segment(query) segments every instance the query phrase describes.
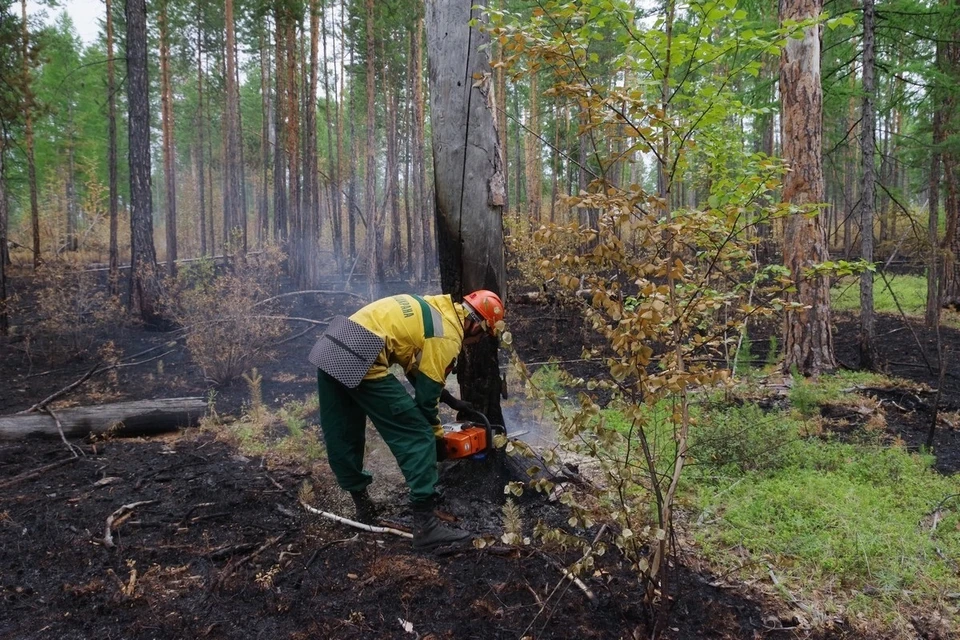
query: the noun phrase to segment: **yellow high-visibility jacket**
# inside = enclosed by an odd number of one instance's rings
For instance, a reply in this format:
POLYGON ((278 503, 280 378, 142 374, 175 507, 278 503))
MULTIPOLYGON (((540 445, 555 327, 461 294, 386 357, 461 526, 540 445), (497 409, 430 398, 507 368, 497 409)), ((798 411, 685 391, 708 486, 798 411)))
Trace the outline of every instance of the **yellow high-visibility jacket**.
POLYGON ((461 304, 453 302, 449 295, 427 296, 423 297, 401 294, 372 302, 351 315, 350 319, 384 339, 386 346, 363 379, 379 379, 389 375, 388 368, 397 363, 414 382, 415 400, 421 412, 434 427, 439 426, 438 400, 448 374, 462 347, 465 321, 468 313, 461 304))

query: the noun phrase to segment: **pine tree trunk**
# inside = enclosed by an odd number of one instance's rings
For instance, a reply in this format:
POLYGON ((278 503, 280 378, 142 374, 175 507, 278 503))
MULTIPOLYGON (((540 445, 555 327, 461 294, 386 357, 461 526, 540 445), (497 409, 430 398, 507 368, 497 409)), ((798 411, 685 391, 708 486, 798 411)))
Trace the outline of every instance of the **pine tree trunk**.
POLYGON ((538 79, 536 72, 531 72, 530 81, 530 95, 529 130, 527 134, 526 165, 528 169, 527 181, 528 203, 528 212, 531 225, 540 221, 541 198, 541 180, 542 172, 540 154, 540 128, 538 79))
POLYGON ((115 79, 113 10, 112 0, 106 0, 106 34, 107 56, 107 99, 108 113, 107 117, 108 133, 108 175, 109 255, 108 287, 111 296, 119 297, 119 272, 118 227, 119 198, 117 168, 116 86, 115 79))
POLYGON ((386 166, 387 176, 385 180, 385 209, 389 212, 391 241, 390 245, 389 264, 393 272, 397 274, 402 273, 402 228, 399 209, 398 187, 397 112, 398 108, 397 91, 393 82, 385 83, 386 128, 385 132, 386 146, 386 166))
MULTIPOLYGON (((846 150, 844 154, 844 172, 845 214, 843 227, 844 231, 844 259, 851 259, 853 251, 853 223, 856 210, 855 174, 856 154, 855 145, 846 145, 846 150)), ((855 129, 857 125, 857 114, 856 103, 853 92, 855 88, 856 72, 851 72, 851 97, 849 98, 847 123, 846 130, 849 136, 855 135, 855 129)))
POLYGON ((224 244, 226 253, 228 246, 232 247, 235 240, 233 236, 240 223, 240 206, 241 206, 238 159, 239 155, 239 111, 236 69, 235 43, 234 4, 233 0, 225 0, 225 31, 226 37, 224 46, 225 66, 225 115, 224 119, 225 131, 223 168, 224 172, 223 214, 224 244))
POLYGON ((202 52, 202 30, 203 18, 201 12, 202 3, 198 3, 197 54, 197 78, 198 106, 195 118, 197 133, 197 149, 196 153, 198 180, 198 195, 200 252, 202 256, 206 256, 208 251, 207 244, 206 195, 205 190, 206 184, 204 135, 206 127, 206 122, 203 111, 204 102, 202 52))
POLYGON ((303 264, 302 244, 303 240, 301 201, 302 196, 300 177, 300 147, 299 88, 297 80, 298 65, 297 61, 298 51, 295 22, 292 15, 287 13, 284 27, 286 32, 285 43, 286 78, 285 87, 287 93, 286 104, 286 129, 284 139, 286 145, 288 190, 287 201, 289 216, 288 220, 289 230, 289 246, 291 274, 296 278, 300 278, 300 270, 303 264))
MULTIPOLYGON (((494 45, 496 67, 494 71, 495 84, 494 89, 495 120, 497 124, 497 132, 501 157, 501 164, 504 177, 504 184, 509 186, 509 176, 508 139, 510 125, 507 112, 506 70, 501 64, 503 60, 503 45, 497 40, 494 45)), ((503 212, 506 217, 510 214, 509 188, 504 190, 504 199, 503 212)), ((497 9, 504 9, 504 0, 497 0, 497 9)))
POLYGON ((7 289, 8 243, 7 236, 8 222, 9 218, 7 200, 6 177, 6 168, 5 131, 0 126, 0 336, 6 336, 9 332, 9 321, 7 289))
MULTIPOLYGON (((863 0, 863 98, 861 119, 862 179, 860 206, 861 238, 861 257, 868 265, 872 265, 874 260, 875 179, 874 167, 875 149, 875 52, 874 43, 875 7, 874 0, 863 0)), ((878 356, 876 348, 875 321, 873 286, 873 271, 865 270, 860 275, 860 323, 859 348, 861 368, 871 370, 878 369, 878 356)), ((882 233, 887 225, 881 224, 882 233)))
MULTIPOLYGON (((783 200, 799 207, 813 206, 824 201, 824 182, 822 166, 822 90, 820 82, 820 42, 819 25, 804 30, 802 39, 789 38, 781 54, 781 94, 783 118, 783 157, 792 169, 784 178, 783 200)), ((804 308, 788 310, 785 315, 783 344, 785 349, 784 370, 788 372, 795 368, 804 375, 813 375, 835 368, 831 326, 829 279, 825 277, 807 278, 804 274, 812 265, 826 262, 829 258, 822 215, 811 216, 795 214, 785 219, 783 243, 784 263, 796 285, 796 292, 787 293, 786 301, 800 303, 804 308)), ((821 0, 781 0, 781 20, 808 20, 821 14, 821 0)))
POLYGON ((411 58, 413 80, 411 88, 413 103, 413 147, 414 183, 414 205, 419 221, 418 227, 421 233, 418 243, 419 254, 417 258, 417 282, 422 283, 428 281, 433 261, 427 257, 433 255, 433 246, 431 241, 430 222, 432 209, 428 200, 426 181, 425 140, 425 105, 423 79, 422 54, 424 26, 424 20, 421 15, 416 22, 411 41, 411 58))
MULTIPOLYGON (((236 164, 236 176, 235 180, 239 195, 238 208, 239 212, 238 225, 241 231, 242 250, 245 254, 248 250, 248 210, 245 168, 245 154, 243 140, 243 128, 242 113, 240 107, 240 92, 239 62, 235 66, 235 79, 237 114, 236 144, 238 151, 238 160, 236 164)), ((234 60, 239 61, 238 46, 235 39, 234 46, 234 60)))
MULTIPOLYGON (((336 106, 335 119, 339 121, 339 103, 331 93, 329 82, 329 74, 327 62, 327 54, 326 3, 324 0, 321 25, 323 53, 323 71, 325 106, 324 112, 327 135, 327 150, 330 169, 329 185, 330 189, 331 229, 334 260, 338 270, 342 270, 342 241, 340 179, 340 152, 341 144, 339 140, 340 135, 339 122, 336 123, 337 146, 337 154, 334 156, 334 124, 331 117, 331 107, 336 106)), ((333 64, 336 69, 336 47, 333 47, 333 64)))
MULTIPOLYGON (((486 51, 489 35, 469 23, 473 19, 482 20, 484 4, 453 3, 432 0, 427 3, 427 25, 431 113, 445 115, 432 121, 438 244, 442 289, 458 299, 476 289, 488 289, 505 296, 505 270, 503 236, 504 181, 494 115, 495 106, 490 63, 486 51), (474 78, 486 78, 481 83, 474 78)), ((496 341, 487 340, 466 349, 458 371, 463 397, 479 408, 493 423, 504 424, 500 401, 501 379, 498 365, 496 341)))
POLYGON ((68 130, 66 134, 67 138, 67 163, 65 185, 66 215, 66 224, 67 230, 66 235, 65 250, 71 252, 77 251, 78 247, 77 233, 78 229, 78 206, 75 182, 75 129, 73 119, 73 109, 71 105, 70 110, 68 130))
MULTIPOLYGON (((946 229, 941 248, 946 250, 944 263, 941 305, 960 308, 960 194, 958 190, 958 152, 948 144, 943 153, 942 159, 945 193, 944 211, 946 224, 946 229)), ((948 23, 952 29, 945 38, 944 73, 955 86, 960 80, 960 24, 957 18, 957 9, 954 3, 948 23)), ((958 99, 955 91, 947 91, 943 112, 944 118, 942 135, 944 142, 953 139, 958 133, 958 99)))
POLYGON ((381 252, 380 233, 377 222, 376 201, 376 113, 375 93, 376 57, 374 35, 374 0, 365 0, 366 36, 365 40, 366 66, 366 137, 365 148, 366 160, 364 194, 365 244, 365 255, 368 262, 368 285, 370 289, 370 299, 377 298, 376 289, 381 271, 381 252))
MULTIPOLYGON (((935 90, 932 95, 933 105, 931 162, 929 178, 928 219, 927 235, 928 241, 927 272, 927 296, 925 308, 925 321, 928 328, 936 328, 940 321, 940 281, 938 276, 940 269, 940 244, 938 238, 939 210, 941 183, 941 152, 940 147, 943 141, 944 98, 941 92, 935 90)), ((936 69, 942 69, 944 56, 944 44, 938 40, 936 47, 936 69)))
POLYGON ((307 206, 306 217, 307 221, 305 242, 307 253, 307 264, 306 285, 316 285, 318 276, 319 256, 317 252, 320 232, 319 214, 320 196, 317 179, 318 159, 317 140, 316 105, 319 74, 319 11, 318 0, 310 0, 310 70, 309 91, 306 97, 306 111, 305 124, 306 132, 304 158, 304 182, 307 206))
POLYGON ((265 25, 260 32, 261 107, 262 124, 261 133, 261 189, 258 207, 257 236, 257 247, 261 249, 269 237, 269 188, 270 144, 270 85, 269 28, 265 25))
POLYGON ((174 129, 168 35, 167 1, 163 0, 160 4, 158 19, 160 46, 160 71, 163 149, 164 174, 166 191, 166 251, 168 274, 172 277, 176 276, 177 238, 176 184, 174 145, 174 129))
POLYGON ((126 0, 127 97, 128 105, 131 240, 132 254, 132 304, 146 326, 161 328, 166 325, 160 313, 161 288, 157 266, 153 235, 151 184, 149 90, 147 59, 146 0, 126 0))
POLYGON ((29 42, 26 0, 21 0, 22 18, 22 51, 23 73, 24 101, 23 105, 25 133, 26 152, 33 246, 33 266, 36 270, 41 264, 41 250, 37 183, 34 153, 33 112, 34 109, 32 83, 29 65, 30 65, 29 42))
POLYGON ((285 244, 288 237, 288 217, 287 206, 285 125, 287 92, 285 85, 285 75, 283 70, 285 30, 284 25, 284 16, 280 4, 277 4, 275 16, 275 77, 274 138, 275 142, 273 167, 274 197, 274 237, 278 243, 285 244))

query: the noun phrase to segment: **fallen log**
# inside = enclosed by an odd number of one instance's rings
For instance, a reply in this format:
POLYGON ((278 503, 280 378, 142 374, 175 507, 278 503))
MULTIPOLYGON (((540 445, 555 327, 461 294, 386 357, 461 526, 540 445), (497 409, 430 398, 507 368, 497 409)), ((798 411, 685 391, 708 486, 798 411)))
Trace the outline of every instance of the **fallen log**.
MULTIPOLYGON (((65 437, 84 437, 89 435, 134 436, 158 434, 196 425, 204 414, 208 405, 203 397, 183 397, 114 403, 58 410, 57 415, 65 437)), ((48 414, 33 413, 0 416, 0 440, 16 440, 28 438, 56 438, 61 436, 56 420, 48 414)))

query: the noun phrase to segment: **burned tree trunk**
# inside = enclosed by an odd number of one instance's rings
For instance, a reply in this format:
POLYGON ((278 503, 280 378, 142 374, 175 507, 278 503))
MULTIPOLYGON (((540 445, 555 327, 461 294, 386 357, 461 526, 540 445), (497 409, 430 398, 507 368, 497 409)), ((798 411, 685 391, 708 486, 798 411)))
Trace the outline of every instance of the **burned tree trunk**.
POLYGON ((133 401, 85 407, 77 407, 56 411, 56 419, 45 413, 35 413, 0 416, 0 441, 40 437, 59 438, 59 432, 57 424, 58 419, 65 437, 84 437, 91 434, 117 436, 130 436, 156 434, 196 425, 206 410, 206 400, 201 397, 185 397, 139 401, 133 401))
MULTIPOLYGON (((505 200, 501 153, 498 142, 494 89, 489 58, 482 48, 490 40, 482 31, 470 25, 471 19, 481 19, 484 3, 450 3, 433 0, 427 3, 427 32, 439 256, 442 288, 458 299, 475 289, 489 289, 503 296, 505 279, 502 212, 505 200)), ((496 342, 485 341, 466 351, 461 361, 458 375, 465 398, 476 405, 494 422, 503 423, 499 401, 501 388, 496 342)))

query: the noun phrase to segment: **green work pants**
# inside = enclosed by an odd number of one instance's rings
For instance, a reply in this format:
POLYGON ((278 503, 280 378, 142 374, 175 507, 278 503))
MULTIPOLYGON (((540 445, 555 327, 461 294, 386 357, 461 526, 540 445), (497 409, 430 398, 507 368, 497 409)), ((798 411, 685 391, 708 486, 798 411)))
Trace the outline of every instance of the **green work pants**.
POLYGON ((329 464, 341 488, 351 492, 364 490, 372 482, 372 475, 363 468, 366 420, 368 416, 396 459, 409 488, 411 502, 423 502, 433 497, 438 479, 435 437, 431 426, 416 405, 414 399, 394 375, 374 380, 363 380, 354 390, 348 388, 321 370, 318 370, 318 387, 321 427, 326 445, 329 464))

